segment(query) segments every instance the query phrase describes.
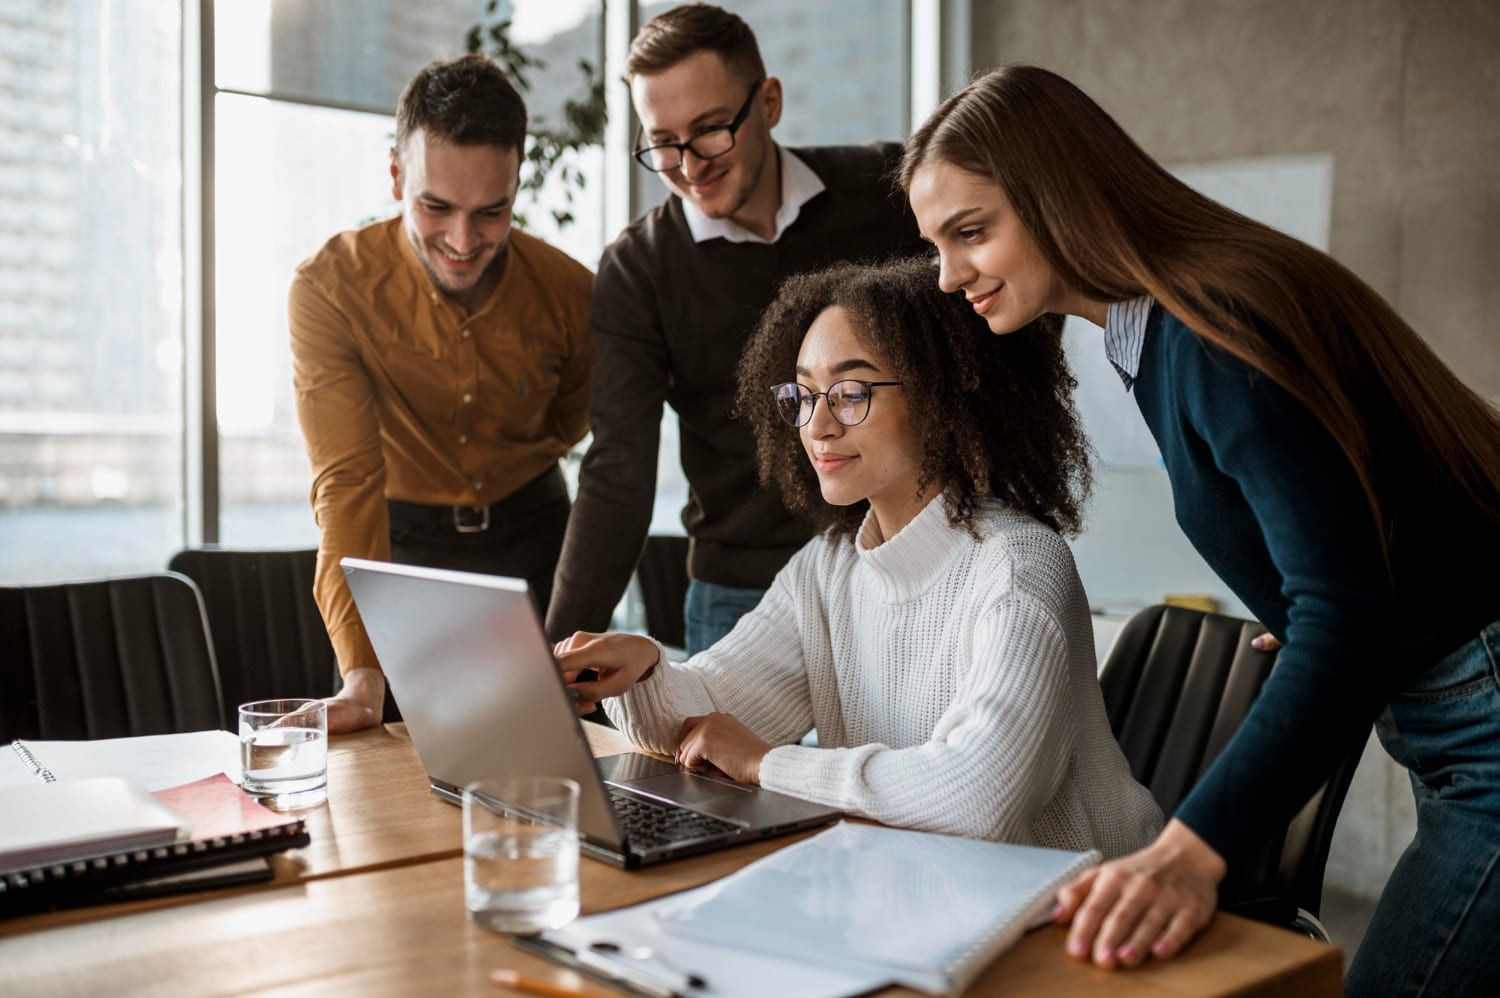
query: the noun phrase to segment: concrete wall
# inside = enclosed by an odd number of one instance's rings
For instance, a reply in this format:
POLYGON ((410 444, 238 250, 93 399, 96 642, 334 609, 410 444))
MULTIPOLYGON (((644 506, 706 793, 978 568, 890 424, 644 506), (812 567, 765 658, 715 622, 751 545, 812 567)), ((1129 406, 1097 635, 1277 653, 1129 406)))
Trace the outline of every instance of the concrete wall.
MULTIPOLYGON (((1473 388, 1500 402, 1500 58, 1500 4, 1490 0, 976 0, 971 7, 975 71, 1010 62, 1032 62, 1065 74, 1108 109, 1146 150, 1164 163, 1297 154, 1332 154, 1335 166, 1329 251, 1383 294, 1473 388)), ((1329 866, 1329 885, 1369 895, 1379 890, 1414 827, 1408 782, 1372 741, 1339 828, 1329 866)))

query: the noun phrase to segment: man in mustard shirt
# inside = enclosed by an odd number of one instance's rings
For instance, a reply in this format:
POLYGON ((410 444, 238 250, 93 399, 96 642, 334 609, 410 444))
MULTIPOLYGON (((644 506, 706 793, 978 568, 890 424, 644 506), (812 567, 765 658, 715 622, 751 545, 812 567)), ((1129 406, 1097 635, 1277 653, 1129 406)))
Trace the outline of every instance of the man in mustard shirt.
POLYGON ((427 65, 407 86, 400 99, 390 168, 401 216, 337 235, 297 268, 290 292, 289 311, 298 412, 313 472, 312 503, 321 534, 314 591, 343 674, 343 689, 329 701, 329 730, 351 731, 380 721, 386 683, 337 563, 342 556, 358 556, 528 578, 544 611, 570 508, 558 461, 585 433, 592 349, 588 330, 591 274, 568 256, 511 226, 527 120, 523 100, 497 66, 480 55, 427 65))

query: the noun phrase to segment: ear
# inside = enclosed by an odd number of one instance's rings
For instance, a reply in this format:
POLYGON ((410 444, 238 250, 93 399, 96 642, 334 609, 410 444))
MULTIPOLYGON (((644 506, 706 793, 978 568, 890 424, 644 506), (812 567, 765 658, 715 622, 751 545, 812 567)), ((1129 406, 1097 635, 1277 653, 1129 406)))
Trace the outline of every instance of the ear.
POLYGON ((393 196, 397 201, 402 200, 403 188, 402 173, 398 149, 392 147, 390 151, 390 164, 389 168, 393 186, 393 196))
POLYGON ((768 129, 775 127, 779 122, 783 107, 783 95, 782 84, 778 78, 770 76, 761 84, 760 96, 768 129))

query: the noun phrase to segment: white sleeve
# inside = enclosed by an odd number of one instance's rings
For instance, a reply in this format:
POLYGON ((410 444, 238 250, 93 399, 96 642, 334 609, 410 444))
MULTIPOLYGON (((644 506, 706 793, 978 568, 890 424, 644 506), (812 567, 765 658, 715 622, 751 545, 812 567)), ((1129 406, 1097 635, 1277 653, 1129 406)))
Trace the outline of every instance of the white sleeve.
POLYGON ((669 663, 662 654, 654 673, 621 696, 604 700, 603 706, 610 719, 636 746, 667 755, 675 754, 682 722, 687 718, 719 711, 733 716, 759 737, 774 745, 795 741, 814 726, 800 624, 804 618, 822 622, 821 603, 812 577, 815 567, 810 548, 821 543, 815 539, 783 568, 760 603, 715 645, 682 663, 669 663))
POLYGON ((842 749, 811 748, 793 745, 772 749, 761 763, 761 785, 893 825, 988 839, 1025 841, 1033 823, 1061 786, 1077 739, 1069 696, 1067 643, 1064 630, 1041 603, 1027 594, 1011 594, 984 614, 973 633, 973 664, 956 696, 924 744, 903 749, 874 744, 842 749))

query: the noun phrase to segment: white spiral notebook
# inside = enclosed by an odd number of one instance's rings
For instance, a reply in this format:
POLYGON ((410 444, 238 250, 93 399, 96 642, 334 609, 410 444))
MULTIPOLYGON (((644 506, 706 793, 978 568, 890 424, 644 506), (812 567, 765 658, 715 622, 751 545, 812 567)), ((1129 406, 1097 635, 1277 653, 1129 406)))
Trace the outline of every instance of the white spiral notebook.
MULTIPOLYGON (((636 921, 649 920, 655 944, 715 986, 731 982, 715 975, 710 953, 762 954, 770 967, 800 966, 835 976, 823 987, 808 988, 806 994, 854 993, 885 984, 901 984, 933 994, 958 994, 997 956, 1009 948, 1028 930, 1045 922, 1059 888, 1100 860, 1098 852, 1083 853, 984 841, 843 822, 811 838, 770 855, 711 885, 635 908, 636 921), (694 944, 703 944, 702 966, 694 966, 694 944), (827 990, 841 976, 848 990, 827 990)), ((594 918, 609 921, 597 927, 620 936, 627 912, 586 918, 543 939, 574 947, 590 943, 594 918)), ((710 987, 709 993, 732 994, 734 987, 710 987)))

